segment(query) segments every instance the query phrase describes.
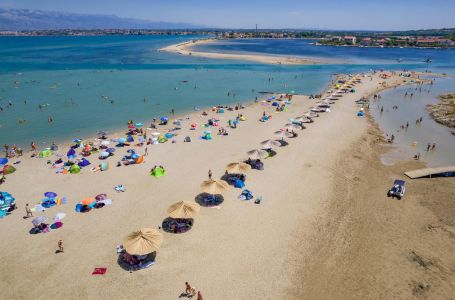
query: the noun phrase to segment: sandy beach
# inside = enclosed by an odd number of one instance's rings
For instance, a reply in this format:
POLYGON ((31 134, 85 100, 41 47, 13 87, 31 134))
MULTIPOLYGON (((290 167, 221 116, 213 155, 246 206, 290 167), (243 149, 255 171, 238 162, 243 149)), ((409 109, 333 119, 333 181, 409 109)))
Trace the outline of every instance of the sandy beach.
MULTIPOLYGON (((409 183, 409 194, 401 202, 388 199, 385 195, 394 177, 400 177, 405 169, 421 166, 416 162, 406 162, 390 167, 382 166, 378 157, 384 150, 378 141, 380 134, 369 118, 357 117, 358 107, 354 101, 383 89, 406 83, 411 79, 393 75, 385 79, 377 73, 363 76, 354 93, 347 93, 333 104, 330 113, 322 113, 294 138, 288 138, 289 146, 276 148, 277 155, 264 160, 265 170, 247 172, 246 187, 255 195, 264 197, 261 204, 239 200, 240 189, 230 188, 221 206, 214 208, 202 208, 189 232, 179 234, 163 233, 164 239, 154 265, 147 269, 130 273, 118 266, 116 248, 128 233, 143 227, 157 228, 166 217, 168 206, 180 200, 192 201, 201 191, 200 186, 210 168, 215 178, 222 176, 228 163, 244 160, 249 150, 260 148, 259 142, 277 137, 274 133, 294 118, 316 105, 316 100, 303 95, 295 95, 286 112, 276 112, 274 107, 261 102, 246 106, 243 110, 203 116, 198 112, 190 114, 176 138, 176 142, 149 146, 144 164, 114 167, 127 148, 116 151, 107 172, 93 173, 86 168, 79 174, 56 174, 45 159, 22 157, 16 172, 10 175, 0 188, 13 194, 19 209, 0 221, 4 225, 0 235, 3 261, 0 283, 4 299, 47 299, 51 298, 84 299, 179 299, 186 280, 203 292, 204 299, 345 299, 388 298, 411 299, 423 296, 435 299, 449 299, 453 296, 455 272, 453 237, 455 231, 453 225, 454 205, 446 201, 454 198, 454 179, 419 180, 409 183), (50 219, 58 212, 67 213, 63 228, 44 234, 30 235, 31 219, 23 219, 25 203, 36 204, 48 190, 68 198, 68 203, 34 215, 45 215, 50 219), (217 127, 212 128, 215 137, 210 141, 198 139, 205 129, 200 127, 210 117, 218 117, 222 125, 239 113, 247 118, 226 136, 216 136, 217 127), (75 204, 83 199, 105 192, 114 204, 83 214, 74 212, 75 204), (167 171, 166 177, 155 178, 148 174, 153 165, 163 165, 167 171), (90 275, 95 267, 107 267, 107 274, 100 276, 90 275), (58 239, 64 239, 65 253, 55 254, 58 239), (264 110, 273 117, 268 122, 258 122, 264 110), (120 183, 126 187, 126 193, 116 193, 112 188, 120 183), (198 123, 198 130, 190 130, 190 123, 198 123), (182 142, 185 135, 193 138, 191 143, 182 142)), ((174 51, 186 55, 199 55, 188 50, 188 46, 173 46, 174 51)), ((268 63, 285 63, 287 59, 270 58, 268 63)), ((99 163, 98 157, 89 156, 94 166, 99 163)), ((158 127, 162 134, 173 125, 158 127)), ((67 145, 60 145, 61 153, 66 153, 67 145)), ((133 147, 142 155, 145 149, 133 147)))
POLYGON ((178 44, 171 45, 160 49, 160 51, 165 51, 179 54, 189 56, 189 55, 193 56, 217 59, 239 60, 243 60, 256 62, 266 64, 296 65, 300 65, 323 64, 328 62, 311 59, 297 57, 274 55, 264 55, 256 54, 252 55, 248 54, 220 53, 210 52, 194 51, 192 48, 198 45, 211 43, 217 40, 213 39, 200 39, 202 40, 191 41, 178 44))

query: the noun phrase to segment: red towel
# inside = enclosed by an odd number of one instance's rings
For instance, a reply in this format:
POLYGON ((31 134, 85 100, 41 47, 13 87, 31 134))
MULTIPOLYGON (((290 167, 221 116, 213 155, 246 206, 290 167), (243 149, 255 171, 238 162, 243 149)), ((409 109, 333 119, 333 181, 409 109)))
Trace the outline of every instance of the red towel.
POLYGON ((108 268, 95 268, 93 272, 92 271, 92 275, 104 275, 106 273, 107 269, 108 268))

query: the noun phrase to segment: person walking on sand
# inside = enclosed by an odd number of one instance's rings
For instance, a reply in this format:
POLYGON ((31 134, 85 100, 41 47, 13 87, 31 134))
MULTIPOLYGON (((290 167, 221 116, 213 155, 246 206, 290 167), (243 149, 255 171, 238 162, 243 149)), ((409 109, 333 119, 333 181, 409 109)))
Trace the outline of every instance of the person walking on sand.
POLYGON ((426 151, 429 151, 431 147, 431 145, 432 144, 428 143, 426 151))
POLYGON ((148 147, 146 147, 144 152, 144 156, 148 156, 148 147))
POLYGON ((435 142, 434 144, 433 142, 431 149, 432 150, 434 150, 436 146, 435 142))
POLYGON ((33 217, 33 214, 30 208, 28 202, 25 207, 26 214, 26 218, 33 217))
POLYGON ((197 300, 203 300, 203 297, 200 291, 198 291, 197 294, 197 300))
POLYGON ((59 240, 58 243, 58 253, 64 253, 63 240, 59 240))
POLYGON ((212 179, 212 172, 209 168, 208 175, 209 179, 212 179))

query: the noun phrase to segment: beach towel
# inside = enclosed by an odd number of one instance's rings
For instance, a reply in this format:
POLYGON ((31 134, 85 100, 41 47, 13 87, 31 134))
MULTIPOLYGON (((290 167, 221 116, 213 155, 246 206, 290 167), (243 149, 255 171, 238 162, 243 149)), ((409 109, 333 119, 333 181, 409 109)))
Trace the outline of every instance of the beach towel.
POLYGON ((107 268, 103 268, 103 267, 101 268, 94 268, 94 272, 93 270, 92 275, 103 275, 107 272, 107 268))
POLYGON ((113 188, 118 192, 125 192, 126 190, 124 186, 122 185, 118 185, 113 188))

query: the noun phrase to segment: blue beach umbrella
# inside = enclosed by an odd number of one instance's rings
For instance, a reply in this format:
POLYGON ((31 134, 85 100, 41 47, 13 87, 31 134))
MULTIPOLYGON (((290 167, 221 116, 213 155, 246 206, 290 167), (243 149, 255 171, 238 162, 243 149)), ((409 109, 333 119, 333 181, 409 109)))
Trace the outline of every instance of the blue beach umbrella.
POLYGON ((8 158, 0 158, 0 165, 6 165, 8 162, 9 161, 8 158))
POLYGON ((143 123, 137 123, 136 122, 135 127, 142 127, 143 125, 143 123))
POLYGON ((45 194, 44 192, 44 196, 48 198, 53 198, 57 197, 57 194, 54 192, 46 192, 45 194))
POLYGON ((105 152, 112 153, 113 153, 117 150, 114 148, 109 148, 105 150, 107 151, 105 152))
POLYGON ((0 192, 0 205, 12 205, 15 201, 15 199, 10 193, 6 192, 0 192))
POLYGON ((164 116, 159 119, 163 122, 166 122, 170 119, 166 116, 164 116))
POLYGON ((67 157, 70 158, 74 158, 76 157, 76 153, 74 149, 72 147, 67 153, 67 157))
POLYGON ((104 151, 100 153, 100 156, 103 157, 107 157, 111 154, 109 152, 105 151, 104 151))
POLYGON ((118 141, 121 145, 122 144, 126 143, 126 138, 119 138, 118 141))

